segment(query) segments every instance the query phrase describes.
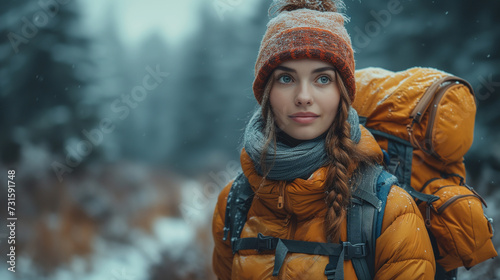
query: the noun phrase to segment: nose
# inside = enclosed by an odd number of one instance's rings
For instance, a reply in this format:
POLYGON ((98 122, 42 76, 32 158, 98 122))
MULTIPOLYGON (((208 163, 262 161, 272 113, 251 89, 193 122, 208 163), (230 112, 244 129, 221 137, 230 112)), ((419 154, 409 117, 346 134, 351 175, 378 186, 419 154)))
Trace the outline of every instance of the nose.
POLYGON ((306 105, 312 105, 313 103, 313 99, 311 94, 311 90, 308 86, 307 84, 303 84, 299 89, 299 91, 295 99, 295 103, 297 106, 306 105))

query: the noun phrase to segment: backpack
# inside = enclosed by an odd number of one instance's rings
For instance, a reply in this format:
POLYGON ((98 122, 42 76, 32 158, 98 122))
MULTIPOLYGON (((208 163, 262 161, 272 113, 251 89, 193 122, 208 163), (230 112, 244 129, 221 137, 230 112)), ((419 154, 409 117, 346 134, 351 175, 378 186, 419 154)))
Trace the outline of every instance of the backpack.
MULTIPOLYGON (((382 224, 387 197, 392 186, 397 184, 397 178, 383 169, 381 165, 361 167, 360 179, 352 194, 351 202, 347 212, 347 241, 340 244, 334 243, 309 242, 303 241, 283 239, 269 236, 265 236, 260 233, 254 238, 239 238, 247 218, 247 214, 253 201, 254 193, 247 178, 241 172, 232 183, 228 196, 225 215, 223 240, 227 240, 230 232, 231 246, 234 254, 240 250, 255 249, 257 252, 275 250, 275 260, 273 272, 273 277, 278 275, 288 252, 329 256, 329 262, 325 268, 326 279, 344 279, 343 270, 343 260, 351 260, 358 279, 362 280, 373 279, 374 275, 374 263, 375 241, 381 233, 382 224)), ((427 199, 427 195, 421 195, 421 199, 427 199)))
POLYGON ((491 239, 493 235, 492 222, 484 213, 482 205, 487 206, 483 198, 471 187, 466 183, 465 168, 463 157, 472 144, 476 107, 473 89, 465 80, 435 69, 425 68, 413 68, 399 72, 393 72, 378 68, 368 68, 356 71, 356 98, 352 105, 357 111, 360 117, 360 121, 374 136, 384 152, 387 170, 396 176, 405 189, 414 197, 426 222, 438 266, 436 280, 456 276, 456 269, 462 266, 469 268, 497 255, 491 239), (418 193, 435 195, 428 200, 417 198, 418 193))

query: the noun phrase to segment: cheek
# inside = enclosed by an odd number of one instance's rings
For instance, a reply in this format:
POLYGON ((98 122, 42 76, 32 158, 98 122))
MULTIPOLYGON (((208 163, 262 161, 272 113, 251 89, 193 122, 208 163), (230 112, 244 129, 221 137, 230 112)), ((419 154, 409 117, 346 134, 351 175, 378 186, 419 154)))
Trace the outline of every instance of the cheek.
POLYGON ((272 89, 274 90, 271 90, 269 99, 270 101, 271 106, 274 108, 279 108, 281 107, 283 102, 282 101, 282 95, 279 91, 272 89))
POLYGON ((334 120, 336 115, 339 108, 340 101, 340 97, 339 93, 335 93, 337 94, 332 97, 330 97, 322 101, 323 109, 324 111, 328 112, 328 118, 332 123, 334 120))
POLYGON ((283 97, 285 96, 278 91, 271 91, 270 96, 270 104, 273 111, 276 117, 280 118, 285 114, 287 106, 287 100, 283 97))
POLYGON ((333 116, 335 116, 336 115, 339 108, 339 100, 336 100, 336 101, 330 104, 330 111, 331 111, 333 116))

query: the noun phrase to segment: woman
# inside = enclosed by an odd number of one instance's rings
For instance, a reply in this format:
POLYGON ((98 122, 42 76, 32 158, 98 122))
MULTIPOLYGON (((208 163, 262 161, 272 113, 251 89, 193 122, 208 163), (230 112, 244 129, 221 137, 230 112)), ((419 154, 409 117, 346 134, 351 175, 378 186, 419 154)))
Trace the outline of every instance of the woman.
MULTIPOLYGON (((357 183, 362 180, 364 167, 376 165, 382 161, 382 151, 370 133, 357 123, 357 115, 350 105, 355 98, 354 59, 350 39, 343 25, 344 17, 337 10, 339 3, 334 1, 280 0, 274 6, 279 14, 270 21, 261 45, 255 68, 256 76, 253 87, 255 97, 261 106, 253 116, 246 129, 241 159, 243 173, 254 194, 240 238, 250 238, 267 236, 290 240, 327 243, 339 243, 347 240, 347 210, 357 183)), ((374 279, 434 279, 435 268, 433 251, 421 216, 413 200, 405 191, 394 185, 387 196, 380 234, 376 240, 374 279)), ((224 238, 224 227, 226 204, 232 181, 220 194, 213 217, 213 232, 215 243, 213 258, 214 270, 219 279, 271 279, 274 272, 278 279, 327 279, 326 268, 332 262, 329 256, 289 252, 281 262, 275 261, 275 252, 261 252, 249 249, 233 252, 231 241, 224 238), (279 263, 279 269, 274 268, 279 263)), ((341 259, 344 279, 358 279, 351 260, 341 259)))

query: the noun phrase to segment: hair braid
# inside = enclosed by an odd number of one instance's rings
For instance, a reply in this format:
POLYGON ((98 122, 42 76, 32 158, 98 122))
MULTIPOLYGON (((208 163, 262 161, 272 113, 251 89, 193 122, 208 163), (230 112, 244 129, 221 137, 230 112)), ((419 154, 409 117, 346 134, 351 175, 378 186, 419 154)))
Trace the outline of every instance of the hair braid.
POLYGON ((329 132, 330 136, 326 138, 331 140, 326 143, 327 151, 331 158, 328 168, 327 178, 325 184, 327 212, 325 218, 326 221, 325 232, 328 241, 335 242, 340 239, 340 227, 346 216, 346 209, 350 201, 351 193, 349 180, 352 167, 352 160, 349 155, 348 151, 352 150, 354 144, 350 138, 350 124, 346 121, 348 113, 348 106, 342 102, 336 120, 340 125, 329 132))

